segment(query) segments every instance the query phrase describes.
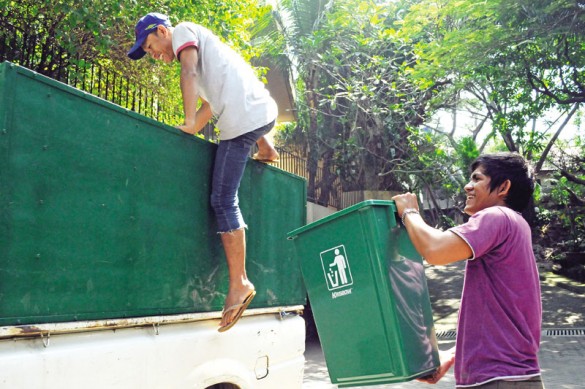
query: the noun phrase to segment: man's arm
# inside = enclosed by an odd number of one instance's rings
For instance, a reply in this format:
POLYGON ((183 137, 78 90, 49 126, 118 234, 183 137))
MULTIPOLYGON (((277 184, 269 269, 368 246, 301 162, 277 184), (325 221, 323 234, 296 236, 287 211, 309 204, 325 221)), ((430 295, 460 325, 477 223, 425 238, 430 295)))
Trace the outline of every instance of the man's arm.
MULTIPOLYGON (((473 253, 470 247, 462 238, 450 231, 443 231, 434 228, 426 224, 420 215, 416 213, 408 213, 405 219, 405 225, 409 236, 415 248, 425 259, 429 263, 435 265, 445 265, 454 262, 471 258, 473 253)), ((404 210, 408 208, 414 209, 418 211, 418 201, 415 195, 409 193, 392 197, 396 204, 399 216, 402 217, 404 210)))
POLYGON ((194 47, 187 47, 181 51, 180 56, 181 70, 180 85, 183 99, 183 103, 185 118, 185 124, 177 127, 181 130, 190 134, 194 134, 200 131, 208 123, 212 116, 211 109, 208 102, 202 99, 202 106, 197 110, 197 102, 199 98, 196 81, 196 69, 198 61, 198 50, 194 47))
POLYGON ((439 350, 440 361, 440 365, 437 369, 432 375, 424 377, 417 379, 418 381, 427 383, 432 384, 436 384, 450 369, 454 365, 455 361, 455 347, 451 348, 451 349, 444 351, 439 350))

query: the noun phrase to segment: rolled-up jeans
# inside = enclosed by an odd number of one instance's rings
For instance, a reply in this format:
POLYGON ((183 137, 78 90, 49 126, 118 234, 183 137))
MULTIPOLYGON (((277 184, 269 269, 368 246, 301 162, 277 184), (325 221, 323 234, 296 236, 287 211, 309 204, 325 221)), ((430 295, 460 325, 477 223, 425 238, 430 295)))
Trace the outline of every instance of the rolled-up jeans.
POLYGON ((274 127, 274 120, 272 122, 255 130, 232 139, 226 140, 220 140, 215 159, 214 165, 212 182, 211 205, 214 210, 218 226, 218 233, 224 233, 248 227, 245 223, 239 207, 238 191, 250 152, 253 146, 260 137, 268 133, 274 127))

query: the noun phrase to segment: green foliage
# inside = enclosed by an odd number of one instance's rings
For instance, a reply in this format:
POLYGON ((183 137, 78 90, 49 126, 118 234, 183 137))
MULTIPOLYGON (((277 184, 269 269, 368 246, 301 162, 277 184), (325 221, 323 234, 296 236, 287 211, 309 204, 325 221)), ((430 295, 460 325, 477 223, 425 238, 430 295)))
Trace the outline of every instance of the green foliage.
POLYGON ((551 162, 556 168, 553 178, 548 180, 548 191, 542 195, 542 201, 541 218, 550 224, 554 223, 561 226, 564 230, 563 240, 576 251, 585 249, 585 158, 585 142, 583 137, 577 137, 570 142, 563 144, 563 149, 554 155, 551 162))
MULTIPOLYGON (((192 21, 208 27, 249 60, 266 67, 266 59, 296 76, 298 122, 279 129, 279 139, 305 152, 314 177, 318 159, 340 177, 344 190, 428 190, 439 198, 457 198, 466 179, 470 162, 482 151, 517 151, 533 160, 549 153, 550 136, 531 123, 549 109, 585 101, 585 9, 574 1, 564 0, 400 0, 382 4, 373 0, 282 0, 274 11, 254 0, 151 1, 29 0, 0 0, 0 21, 41 36, 37 56, 48 70, 60 60, 67 63, 70 76, 105 91, 108 81, 87 73, 95 63, 105 71, 128 77, 119 83, 132 94, 141 86, 154 93, 151 98, 164 107, 164 122, 177 125, 182 118, 182 106, 178 80, 179 66, 168 66, 149 59, 129 61, 125 54, 134 41, 133 28, 139 17, 152 10, 168 14, 173 22, 192 21), (440 134, 424 126, 436 109, 455 109, 463 91, 472 97, 473 110, 485 111, 492 128, 487 148, 477 143, 476 133, 468 137, 440 134), (55 48, 65 51, 59 58, 55 48)), ((567 226, 576 234, 582 234, 582 213, 571 213, 578 199, 584 199, 582 160, 567 157, 547 159, 566 175, 559 176, 550 196, 542 192, 542 199, 551 198, 555 206, 567 208, 567 226)), ((583 141, 564 149, 579 150, 570 155, 585 155, 583 141)), ((448 223, 451 218, 440 214, 436 219, 448 223)), ((267 69, 258 67, 260 76, 267 69)))
POLYGON ((551 197, 554 202, 560 205, 565 206, 569 205, 570 201, 567 191, 569 184, 568 180, 564 177, 560 177, 558 180, 554 181, 555 185, 553 187, 551 191, 551 197))
POLYGON ((414 4, 406 15, 400 33, 407 40, 411 40, 415 45, 419 61, 413 69, 413 76, 422 84, 444 81, 453 87, 444 89, 445 95, 437 97, 438 104, 449 102, 452 94, 460 90, 466 90, 482 102, 491 119, 493 131, 503 139, 509 151, 517 151, 529 156, 543 150, 547 140, 539 133, 527 130, 532 119, 542 116, 554 103, 567 104, 585 100, 583 66, 585 62, 583 26, 585 22, 585 10, 574 3, 562 0, 556 1, 523 1, 489 0, 480 2, 468 0, 453 1, 449 0, 433 1, 423 0, 414 4))
POLYGON ((480 154, 476 144, 472 137, 467 136, 460 139, 456 146, 455 150, 458 156, 457 162, 462 171, 466 172, 471 164, 480 154))
POLYGON ((316 154, 308 159, 324 158, 331 152, 344 189, 419 190, 425 187, 444 197, 456 196, 465 181, 469 164, 481 152, 475 137, 458 138, 429 133, 422 125, 436 108, 453 108, 460 91, 467 91, 487 113, 492 129, 488 151, 517 151, 532 159, 548 151, 549 136, 530 124, 560 100, 575 98, 581 82, 581 73, 574 71, 582 68, 584 62, 575 48, 585 46, 580 28, 583 11, 566 1, 538 2, 533 6, 527 2, 452 0, 397 1, 381 6, 369 1, 344 0, 333 3, 313 1, 284 1, 289 23, 282 26, 286 39, 280 41, 279 52, 291 53, 290 63, 295 65, 303 86, 300 90, 298 137, 287 137, 294 142, 304 142, 307 150, 316 154), (570 58, 559 51, 560 43, 569 48, 570 58), (571 76, 571 80, 563 80, 559 68, 571 76), (565 27, 558 25, 554 20, 567 20, 565 27), (570 23, 567 17, 571 11, 575 17, 570 23))
MULTIPOLYGON (((158 109, 164 109, 158 118, 170 124, 179 124, 182 120, 182 103, 178 80, 179 76, 178 66, 167 66, 149 59, 130 61, 125 54, 134 42, 134 27, 138 19, 146 13, 155 11, 168 14, 174 24, 183 21, 194 21, 211 29, 249 60, 261 54, 250 43, 256 20, 269 12, 269 7, 259 5, 256 0, 234 1, 205 0, 195 3, 186 0, 137 2, 133 0, 105 0, 98 2, 91 0, 62 0, 56 1, 40 0, 0 0, 0 21, 18 29, 21 36, 25 33, 36 34, 38 49, 38 69, 55 69, 54 73, 62 71, 59 67, 66 68, 73 78, 85 77, 79 84, 88 85, 107 82, 94 74, 85 72, 92 64, 98 65, 104 74, 114 74, 124 88, 130 93, 138 87, 153 94, 150 98, 157 100, 158 109), (54 55, 59 49, 64 53, 58 58, 54 55)), ((52 75, 48 70, 44 74, 52 75)), ((100 90, 106 90, 105 84, 100 90)), ((137 94, 136 98, 145 98, 137 94)))
MULTIPOLYGON (((409 77, 409 72, 415 61, 412 48, 399 37, 395 25, 401 8, 397 5, 378 5, 372 1, 347 0, 330 3, 316 1, 284 2, 283 6, 290 7, 282 11, 289 17, 281 19, 288 21, 281 29, 288 35, 286 40, 298 73, 304 82, 299 104, 302 130, 307 148, 319 158, 330 155, 337 168, 344 190, 401 190, 405 182, 415 183, 410 178, 410 169, 420 170, 420 162, 411 157, 413 143, 408 140, 412 129, 423 123, 428 102, 434 97, 432 91, 419 87, 409 77)), ((417 144, 421 147, 424 142, 430 145, 428 138, 421 137, 417 144)))

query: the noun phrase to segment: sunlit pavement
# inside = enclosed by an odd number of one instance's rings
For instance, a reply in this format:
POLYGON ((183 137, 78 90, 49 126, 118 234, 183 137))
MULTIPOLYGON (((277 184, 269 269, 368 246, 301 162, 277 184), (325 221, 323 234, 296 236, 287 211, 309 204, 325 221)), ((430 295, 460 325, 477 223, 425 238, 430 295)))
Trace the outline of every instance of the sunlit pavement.
MULTIPOLYGON (((540 359, 543 379, 547 389, 585 389, 585 336, 543 336, 541 344, 540 359)), ((318 341, 308 342, 305 355, 306 359, 303 389, 336 389, 336 385, 331 384, 321 349, 318 341)), ((414 381, 403 383, 357 387, 363 389, 377 389, 434 388, 439 389, 448 388, 452 389, 455 387, 452 369, 437 385, 430 385, 414 381)), ((453 347, 454 341, 439 342, 440 349, 447 349, 453 347)))
MULTIPOLYGON (((307 343, 306 347, 305 358, 306 358, 303 389, 334 389, 338 387, 331 383, 326 366, 322 351, 319 342, 315 340, 307 343)), ((358 387, 355 388, 373 389, 386 388, 395 389, 428 387, 429 389, 434 388, 438 389, 445 388, 454 388, 454 380, 452 371, 437 384, 432 386, 415 381, 403 383, 397 383, 386 385, 378 385, 358 387)), ((454 343, 452 341, 441 346, 440 349, 453 347, 454 343)))
MULTIPOLYGON (((542 375, 546 389, 585 389, 585 293, 580 289, 559 287, 562 283, 557 282, 551 283, 549 275, 541 278, 543 309, 543 334, 541 342, 540 357, 542 375), (577 330, 575 335, 559 336, 554 331, 551 336, 546 329, 565 330, 577 330)), ((453 265, 441 267, 428 267, 425 272, 435 320, 435 328, 438 334, 455 330, 463 279, 463 262, 453 265)), ((307 343, 305 357, 306 358, 303 389, 335 389, 336 385, 331 384, 320 344, 316 339, 307 343)), ((357 387, 363 389, 389 389, 420 388, 439 389, 455 387, 452 369, 438 384, 430 385, 415 381, 403 383, 357 387)), ((446 336, 439 343, 439 349, 444 350, 454 347, 454 339, 446 336)))

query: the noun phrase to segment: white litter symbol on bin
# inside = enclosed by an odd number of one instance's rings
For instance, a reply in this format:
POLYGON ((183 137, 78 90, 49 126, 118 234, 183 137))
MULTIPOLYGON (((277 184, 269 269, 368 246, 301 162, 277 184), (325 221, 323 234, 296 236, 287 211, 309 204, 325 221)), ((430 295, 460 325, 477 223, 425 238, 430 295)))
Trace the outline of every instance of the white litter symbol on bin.
POLYGON ((325 277, 327 284, 329 290, 333 290, 348 286, 353 284, 353 281, 347 256, 344 245, 341 245, 322 252, 321 252, 320 256, 325 277))

